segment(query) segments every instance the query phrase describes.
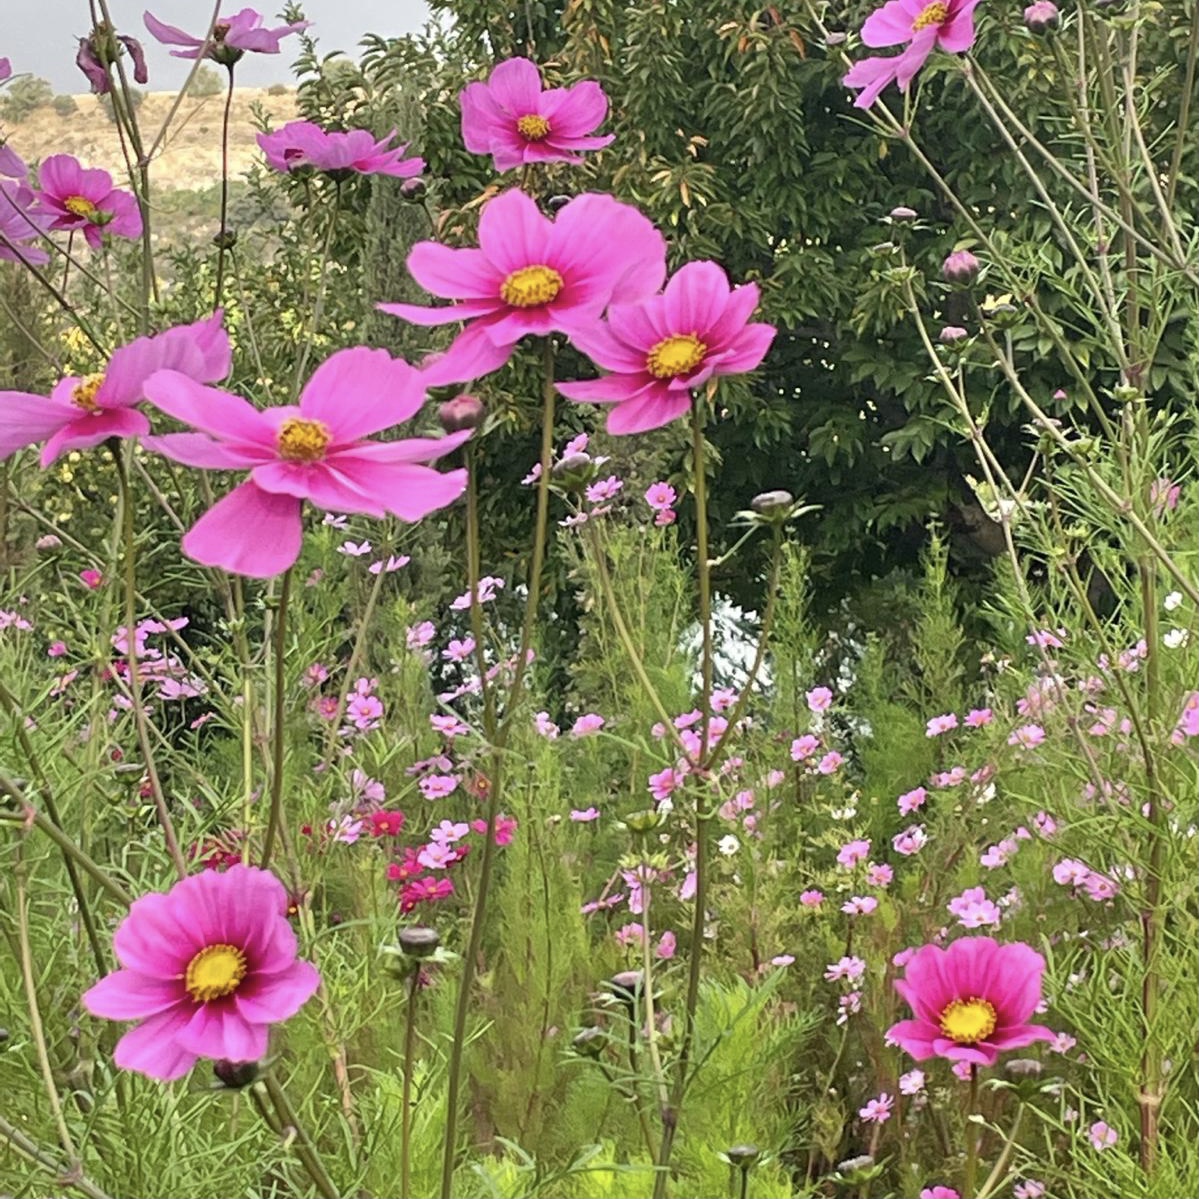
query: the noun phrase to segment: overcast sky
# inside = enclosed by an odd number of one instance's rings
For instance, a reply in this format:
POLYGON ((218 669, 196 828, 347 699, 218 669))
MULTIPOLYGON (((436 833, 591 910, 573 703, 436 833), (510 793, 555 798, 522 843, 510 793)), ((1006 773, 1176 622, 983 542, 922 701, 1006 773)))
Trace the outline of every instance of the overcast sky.
MULTIPOLYGON (((57 92, 79 93, 87 90, 86 80, 74 65, 77 41, 90 27, 88 0, 0 0, 0 57, 10 57, 14 72, 30 72, 49 80, 57 92)), ((305 8, 323 52, 341 49, 356 57, 358 40, 367 32, 390 36, 416 31, 424 25, 429 12, 423 0, 306 0, 305 8)), ((182 83, 190 64, 170 56, 146 31, 141 16, 147 7, 163 21, 198 34, 211 16, 212 0, 109 0, 109 8, 120 31, 138 37, 146 47, 152 90, 170 90, 182 83)), ((281 55, 247 54, 237 68, 238 81, 248 86, 290 81, 289 65, 294 56, 285 40, 281 55)), ((274 0, 228 0, 222 10, 226 15, 252 5, 270 13, 282 5, 274 0)))

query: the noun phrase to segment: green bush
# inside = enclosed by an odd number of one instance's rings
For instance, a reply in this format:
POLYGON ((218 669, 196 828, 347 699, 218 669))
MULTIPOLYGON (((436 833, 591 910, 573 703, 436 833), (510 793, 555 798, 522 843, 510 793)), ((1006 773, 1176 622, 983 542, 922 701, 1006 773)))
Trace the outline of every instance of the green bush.
POLYGON ((27 76, 14 81, 0 97, 0 118, 14 122, 20 122, 40 107, 51 102, 54 93, 51 84, 46 80, 36 76, 27 76))

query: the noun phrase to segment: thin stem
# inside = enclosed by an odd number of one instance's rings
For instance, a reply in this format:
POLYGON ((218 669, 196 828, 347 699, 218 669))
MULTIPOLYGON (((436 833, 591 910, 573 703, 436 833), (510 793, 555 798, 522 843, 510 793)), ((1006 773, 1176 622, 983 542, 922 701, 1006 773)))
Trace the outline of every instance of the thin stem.
POLYGON ((188 869, 177 838, 156 765, 142 691, 136 640, 136 608, 137 600, 136 577, 136 549, 133 496, 130 484, 128 459, 132 460, 133 446, 131 442, 127 448, 116 446, 113 451, 119 478, 122 513, 122 533, 124 548, 124 599, 129 693, 136 731, 158 819, 168 851, 180 879, 187 877, 188 869))
POLYGON ((26 1136, 19 1128, 0 1116, 0 1137, 21 1155, 53 1174, 57 1184, 74 1189, 89 1199, 112 1199, 108 1195, 74 1167, 64 1169, 61 1164, 26 1136))
POLYGON ((341 204, 341 186, 339 182, 335 187, 334 202, 320 254, 318 284, 307 335, 300 346, 293 389, 294 394, 298 396, 300 391, 308 358, 316 338, 319 322, 322 315, 327 287, 328 264, 334 233, 338 223, 341 204))
POLYGON ((1166 208, 1172 210, 1181 168, 1182 155, 1188 136, 1190 107, 1195 89, 1196 66, 1199 55, 1199 4, 1192 7, 1192 22, 1187 44, 1187 55, 1177 127, 1167 183, 1166 208))
POLYGON ((223 112, 221 143, 221 180, 219 230, 217 237, 218 259, 214 295, 214 310, 219 309, 222 304, 226 252, 229 250, 227 217, 228 211, 229 169, 229 132, 231 112, 234 95, 234 68, 231 63, 228 67, 228 85, 223 112))
POLYGON ((411 1196, 410 1173, 411 1124, 411 1101, 413 1074, 415 1061, 416 1027, 416 1014, 420 972, 418 965, 412 961, 405 1016, 405 1034, 402 1091, 401 1154, 401 1175, 400 1196, 411 1196))
POLYGON ((285 748, 286 688, 286 650, 287 618, 293 570, 290 566, 283 576, 275 621, 273 648, 274 682, 273 691, 272 756, 270 807, 260 864, 264 869, 268 867, 280 829, 282 816, 285 748))
POLYGON ((1006 1137, 995 1165, 978 1191, 978 1199, 987 1199, 1003 1180, 1013 1153, 1021 1126, 1026 1106, 1022 1101, 1016 1110, 1009 1133, 1006 1137))
POLYGON ((34 1043, 44 1087, 51 1108, 61 1147, 73 1165, 78 1159, 78 1152, 68 1129, 50 1062, 40 1011, 34 974, 28 920, 27 867, 19 851, 13 867, 16 886, 17 926, 20 964, 29 1018, 30 1033, 34 1043))
POLYGON ((642 884, 641 944, 644 976, 643 985, 645 1002, 646 1040, 652 1069, 658 1093, 659 1110, 664 1118, 669 1106, 669 1094, 658 1045, 659 1035, 657 1030, 653 984, 653 957, 650 933, 650 914, 651 886, 646 876, 642 884))
POLYGON ((976 1180, 980 1135, 980 1129, 974 1118, 978 1111, 979 1082, 977 1064, 971 1063, 971 1069, 967 1107, 965 1132, 966 1138, 966 1153, 963 1178, 962 1199, 976 1199, 976 1180))
POLYGON ((277 1113, 285 1136, 289 1130, 294 1130, 296 1153, 323 1199, 339 1199, 339 1193, 326 1170, 312 1141, 291 1104, 282 1086, 272 1074, 268 1073, 262 1080, 277 1113))

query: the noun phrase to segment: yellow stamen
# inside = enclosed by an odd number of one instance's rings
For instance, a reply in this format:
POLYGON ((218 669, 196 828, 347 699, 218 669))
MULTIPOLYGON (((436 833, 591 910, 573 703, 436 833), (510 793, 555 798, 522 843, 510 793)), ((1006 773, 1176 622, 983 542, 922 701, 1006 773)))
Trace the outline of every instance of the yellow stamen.
POLYGON ((556 298, 563 286, 562 276, 553 268, 543 265, 531 265, 512 272, 504 281, 501 287, 501 297, 506 303, 518 308, 531 308, 550 303, 556 298))
POLYGON ((72 400, 75 405, 87 412, 92 413, 99 411, 99 406, 95 399, 96 394, 103 383, 104 379, 104 374, 89 374, 76 385, 72 392, 72 400))
POLYGON ((331 434, 327 426, 321 421, 292 417, 283 421, 277 433, 277 446, 280 457, 287 461, 308 463, 322 459, 331 439, 331 434))
POLYGON ((550 124, 546 118, 538 114, 532 113, 520 117, 517 122, 517 129, 524 138, 530 141, 541 141, 550 134, 550 124))
POLYGON ((992 1003, 977 997, 966 1000, 954 1000, 941 1012, 940 1027, 943 1034, 958 1044, 975 1044, 984 1040, 994 1032, 997 1024, 997 1015, 992 1003))
POLYGON ((81 195, 73 195, 66 198, 63 202, 63 206, 71 213, 76 216, 90 219, 97 211, 97 207, 90 201, 81 195))
POLYGON ((247 971, 247 960, 242 951, 233 945, 218 944, 205 947, 192 958, 187 967, 184 978, 184 987, 195 1002, 209 1002, 226 996, 235 991, 242 981, 247 971))
POLYGON ((931 25, 942 25, 948 17, 949 5, 943 0, 934 0, 934 2, 925 6, 913 23, 913 31, 917 32, 931 25))
POLYGON ((649 352, 646 365, 648 372, 655 377, 663 379, 690 374, 701 364, 707 351, 707 346, 693 334, 671 336, 657 343, 649 352))

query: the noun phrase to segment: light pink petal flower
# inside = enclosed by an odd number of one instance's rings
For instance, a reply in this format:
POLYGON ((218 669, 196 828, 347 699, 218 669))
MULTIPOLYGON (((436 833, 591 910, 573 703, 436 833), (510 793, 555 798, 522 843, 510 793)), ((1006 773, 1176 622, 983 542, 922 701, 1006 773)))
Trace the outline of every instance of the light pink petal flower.
POLYGON ((174 1081, 188 1073, 197 1061, 198 1055, 183 1048, 176 1040, 177 1033, 186 1025, 189 1013, 186 1007, 180 1005, 170 1010, 148 1018, 125 1033, 115 1047, 113 1061, 119 1068, 136 1071, 163 1082, 174 1081))
POLYGON ((293 565, 300 553, 303 532, 300 502, 292 497, 265 492, 252 482, 246 482, 236 488, 210 508, 183 537, 182 546, 186 554, 204 565, 221 567, 231 572, 259 578, 273 577, 293 565))

